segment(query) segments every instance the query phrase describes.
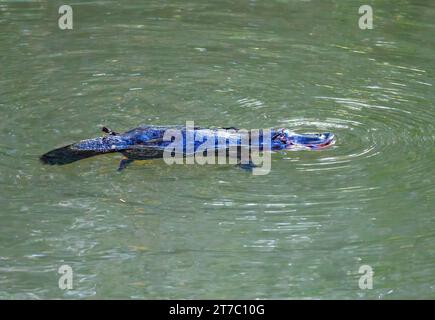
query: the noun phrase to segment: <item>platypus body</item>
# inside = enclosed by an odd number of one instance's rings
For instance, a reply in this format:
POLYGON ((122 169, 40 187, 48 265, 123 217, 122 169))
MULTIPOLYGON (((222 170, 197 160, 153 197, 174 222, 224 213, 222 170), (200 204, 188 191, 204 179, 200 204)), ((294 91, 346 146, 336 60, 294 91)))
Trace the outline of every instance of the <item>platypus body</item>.
MULTIPOLYGON (((220 150, 228 150, 232 147, 242 148, 247 146, 241 138, 238 129, 233 127, 225 128, 209 128, 174 126, 163 126, 143 125, 120 134, 105 127, 101 130, 107 134, 104 136, 85 140, 50 151, 39 157, 43 163, 53 165, 65 165, 83 159, 98 155, 117 152, 122 153, 125 157, 119 165, 119 171, 135 160, 142 160, 163 158, 165 148, 169 147, 173 141, 164 135, 168 132, 178 132, 182 140, 181 150, 184 156, 193 155, 197 152, 203 152, 205 148, 200 148, 204 140, 212 141, 212 148, 207 149, 216 152, 220 150), (188 144, 189 137, 192 142, 191 148, 188 144)), ((260 130, 258 137, 259 150, 261 151, 266 142, 272 151, 285 150, 318 150, 334 144, 335 140, 333 133, 311 134, 297 134, 285 128, 271 129, 268 135, 264 134, 260 130)))

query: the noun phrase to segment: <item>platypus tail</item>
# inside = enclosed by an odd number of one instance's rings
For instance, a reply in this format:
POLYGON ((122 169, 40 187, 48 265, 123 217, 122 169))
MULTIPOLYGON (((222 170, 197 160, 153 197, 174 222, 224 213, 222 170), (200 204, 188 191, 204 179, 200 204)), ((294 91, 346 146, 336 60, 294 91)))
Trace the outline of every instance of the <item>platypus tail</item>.
POLYGON ((53 165, 62 165, 71 163, 80 160, 102 154, 116 152, 126 149, 128 145, 121 135, 113 133, 107 136, 84 140, 77 143, 73 144, 49 151, 40 157, 40 159, 43 163, 53 165))
POLYGON ((71 163, 80 160, 108 152, 105 152, 89 150, 83 150, 77 149, 73 147, 75 145, 69 145, 56 149, 52 150, 46 153, 39 158, 43 163, 53 165, 62 165, 71 163))

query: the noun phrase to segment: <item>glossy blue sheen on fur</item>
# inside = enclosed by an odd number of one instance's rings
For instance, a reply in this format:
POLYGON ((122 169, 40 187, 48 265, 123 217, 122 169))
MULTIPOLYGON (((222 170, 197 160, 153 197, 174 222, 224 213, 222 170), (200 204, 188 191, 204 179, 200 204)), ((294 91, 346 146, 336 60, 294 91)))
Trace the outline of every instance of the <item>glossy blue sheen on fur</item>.
MULTIPOLYGON (((163 149, 171 144, 171 137, 178 131, 180 143, 176 146, 181 149, 181 143, 184 153, 196 152, 202 146, 203 151, 206 142, 208 148, 220 149, 238 146, 249 146, 249 140, 243 140, 239 131, 235 130, 211 129, 196 128, 192 130, 188 130, 184 127, 148 126, 141 126, 121 134, 111 134, 104 137, 100 137, 81 141, 71 146, 72 150, 88 150, 102 152, 106 152, 127 150, 136 146, 145 146, 148 148, 163 149), (193 150, 188 150, 189 146, 188 141, 194 141, 194 145, 193 150), (166 131, 167 136, 164 137, 166 131)), ((325 147, 334 143, 334 135, 330 133, 316 134, 297 134, 286 129, 271 129, 269 140, 271 150, 289 150, 320 149, 325 147)), ((252 139, 251 145, 258 145, 262 151, 266 136, 261 130, 258 139, 252 139)), ((173 142, 171 146, 176 145, 173 142)))

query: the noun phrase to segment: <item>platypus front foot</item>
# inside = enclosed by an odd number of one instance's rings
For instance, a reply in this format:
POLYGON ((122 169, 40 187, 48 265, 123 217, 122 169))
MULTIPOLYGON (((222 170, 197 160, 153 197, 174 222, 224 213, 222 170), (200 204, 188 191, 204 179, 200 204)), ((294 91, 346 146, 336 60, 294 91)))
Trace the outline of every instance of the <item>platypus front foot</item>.
POLYGON ((255 168, 258 166, 254 164, 252 160, 250 160, 249 163, 244 163, 240 162, 236 165, 240 168, 247 171, 252 171, 254 167, 255 168))

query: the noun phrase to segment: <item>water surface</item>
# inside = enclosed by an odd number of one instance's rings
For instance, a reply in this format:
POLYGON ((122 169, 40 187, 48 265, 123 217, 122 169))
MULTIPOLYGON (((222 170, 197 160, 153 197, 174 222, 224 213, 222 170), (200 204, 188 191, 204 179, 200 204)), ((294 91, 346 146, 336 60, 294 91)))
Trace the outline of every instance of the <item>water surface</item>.
POLYGON ((71 4, 74 11, 74 30, 60 31, 57 23, 60 1, 0 1, 0 137, 0 298, 209 298, 350 299, 435 298, 434 108, 435 2, 419 0, 373 1, 374 30, 359 30, 358 23, 360 1, 313 0, 239 1, 77 1, 71 4), (298 132, 332 131, 338 138, 335 147, 319 152, 292 152, 274 155, 270 175, 253 176, 232 166, 166 166, 162 160, 136 163, 120 174, 116 172, 120 155, 100 156, 62 167, 42 166, 37 157, 52 148, 100 134, 103 124, 119 132, 144 124, 183 124, 187 119, 203 126, 236 126, 244 128, 290 127, 298 132), (67 291, 58 289, 58 268, 67 263, 74 271, 74 289, 67 291), (359 266, 367 264, 375 271, 372 290, 359 290, 359 266))

